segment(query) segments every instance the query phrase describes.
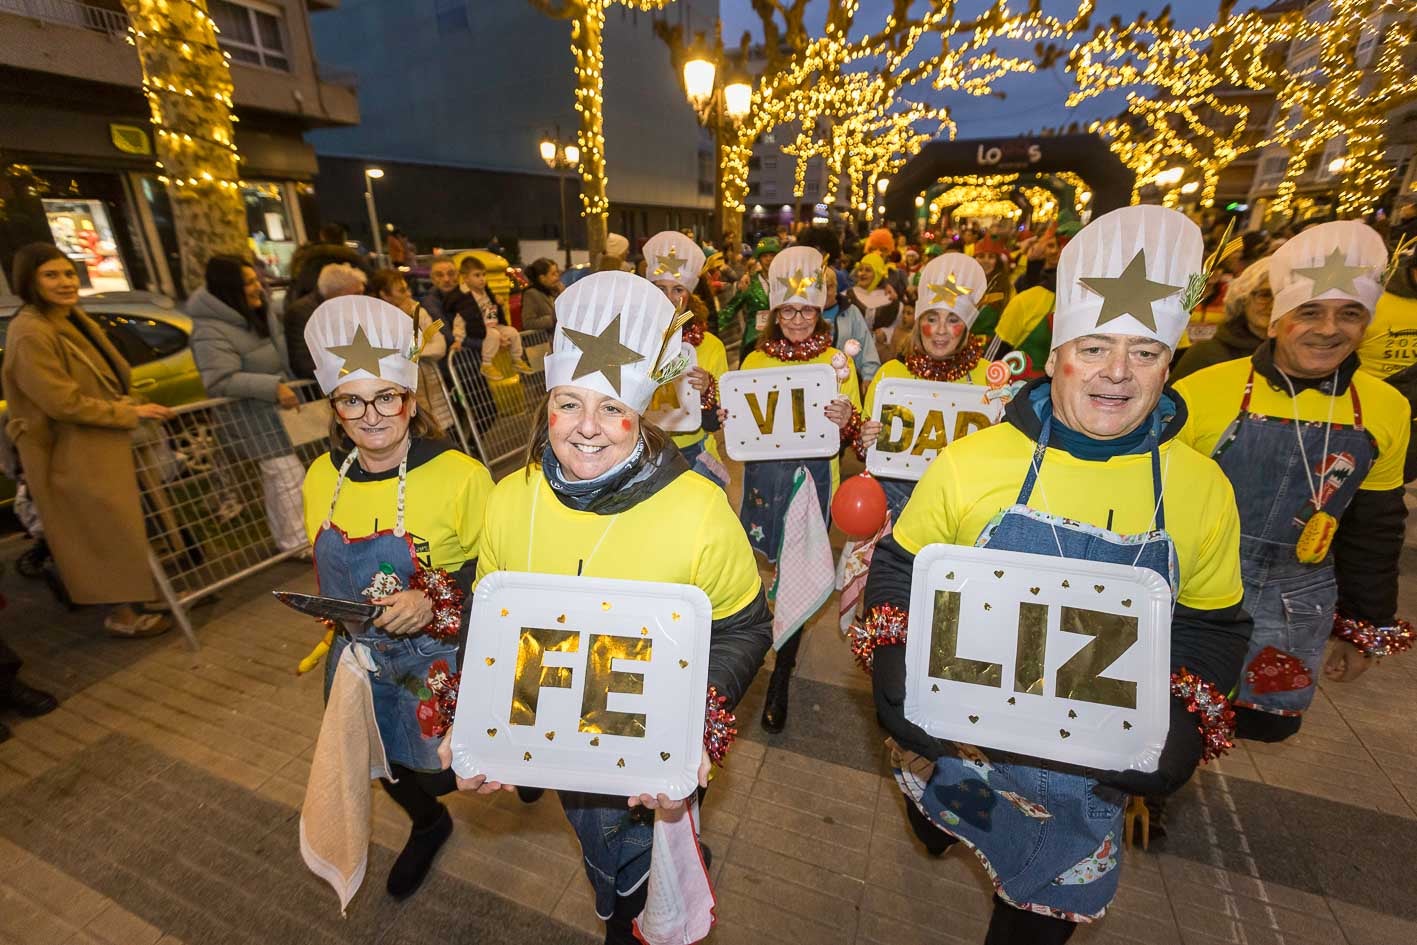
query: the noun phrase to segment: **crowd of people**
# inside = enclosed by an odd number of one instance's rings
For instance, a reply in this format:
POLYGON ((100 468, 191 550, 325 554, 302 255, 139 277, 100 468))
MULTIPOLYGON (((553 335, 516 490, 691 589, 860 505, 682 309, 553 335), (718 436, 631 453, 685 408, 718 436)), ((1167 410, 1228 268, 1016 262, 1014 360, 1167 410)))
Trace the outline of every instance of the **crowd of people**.
MULTIPOLYGON (((778 613, 797 576, 786 563, 789 506, 800 489, 826 524, 847 450, 862 457, 883 431, 875 393, 886 378, 987 387, 995 363, 1020 381, 998 422, 944 445, 919 481, 885 478, 886 520, 856 555, 867 575, 848 641, 867 673, 912 833, 936 856, 961 843, 977 855, 996 888, 987 943, 1059 943, 1104 914, 1118 888, 1123 814, 1131 798, 1145 799, 1163 830, 1164 799, 1238 738, 1280 742, 1298 732, 1321 679, 1346 683, 1412 643, 1413 630, 1395 611, 1412 450, 1417 268, 1409 245, 1392 246, 1363 222, 1324 222, 1278 238, 1252 233, 1228 246, 1178 211, 1140 205, 1027 233, 1000 224, 909 234, 880 229, 849 242, 822 226, 703 246, 690 233, 660 232, 637 249, 615 237, 593 270, 563 274, 551 259, 530 263, 520 301, 520 327, 553 333, 545 363, 533 367, 480 259, 436 259, 420 301, 401 272, 316 246, 301 258, 304 287, 275 319, 253 268, 237 258, 215 257, 187 306, 202 380, 258 430, 295 402, 290 382, 313 378, 336 416, 330 450, 304 472, 278 436, 254 438, 271 533, 281 547, 311 549, 322 595, 377 604, 379 615, 338 634, 326 661, 326 731, 356 734, 365 693, 388 766, 378 781, 410 818, 410 834, 385 883, 395 898, 415 893, 454 827, 441 795, 512 790, 536 804, 541 790, 454 776, 448 740, 473 587, 501 570, 697 585, 713 605, 708 684, 698 799, 741 725, 733 712, 774 649, 761 726, 774 734, 788 725, 790 683, 811 613, 776 622, 760 573, 773 570, 778 613), (1169 729, 1156 771, 1105 771, 934 738, 905 716, 905 650, 916 555, 943 543, 1139 567, 1156 573, 1172 593, 1169 729), (834 456, 743 462, 737 511, 717 433, 728 417, 717 392, 735 369, 831 364, 838 386, 824 412, 840 436, 834 456), (503 380, 503 351, 517 374, 543 373, 547 397, 529 414, 524 462, 500 481, 441 435, 431 391, 441 361, 471 346, 488 380, 503 380)), ((108 632, 132 637, 163 631, 168 618, 154 611, 129 436, 138 423, 170 415, 131 390, 126 363, 79 307, 74 267, 51 246, 21 250, 12 281, 26 304, 10 328, 3 374, 9 436, 75 602, 109 604, 108 632), (105 491, 65 473, 98 462, 107 470, 105 491)), ((648 894, 656 818, 680 818, 696 798, 559 793, 610 943, 632 942, 648 894)), ((365 864, 339 803, 369 794, 368 754, 317 751, 301 836, 306 861, 348 901, 365 864)), ((0 649, 0 690, 19 711, 43 710, 42 695, 18 682, 18 659, 0 649)))

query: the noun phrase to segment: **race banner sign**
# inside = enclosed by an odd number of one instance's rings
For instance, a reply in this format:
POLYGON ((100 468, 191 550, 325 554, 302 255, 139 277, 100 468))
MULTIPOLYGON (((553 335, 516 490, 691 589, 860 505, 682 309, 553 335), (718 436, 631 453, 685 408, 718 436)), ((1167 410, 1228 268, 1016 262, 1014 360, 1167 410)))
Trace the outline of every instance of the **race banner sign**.
MULTIPOLYGON (((667 433, 687 433, 699 430, 702 424, 701 394, 689 383, 689 371, 687 371, 675 380, 658 388, 644 417, 667 433)), ((697 367, 697 349, 685 342, 681 348, 689 360, 689 368, 697 367)))
POLYGON ((731 458, 742 461, 835 456, 841 448, 839 428, 824 413, 826 406, 839 395, 835 370, 830 364, 809 364, 798 366, 727 372, 719 379, 719 402, 728 415, 723 427, 726 449, 731 458))
POLYGON ((702 754, 712 605, 701 589, 686 585, 497 571, 483 578, 476 589, 451 745, 455 772, 466 779, 480 774, 501 783, 626 796, 647 793, 683 798, 694 790, 702 754))
POLYGON ((1155 771, 1169 726, 1171 592, 1165 581, 1150 569, 972 547, 938 544, 925 547, 915 561, 907 641, 906 717, 937 738, 1077 765, 1105 769, 1155 771))
POLYGON ((872 475, 918 481, 941 448, 963 436, 998 422, 1005 404, 999 398, 986 403, 984 386, 938 382, 906 378, 888 378, 880 380, 875 393, 873 419, 882 422, 882 430, 867 452, 866 468, 872 475))

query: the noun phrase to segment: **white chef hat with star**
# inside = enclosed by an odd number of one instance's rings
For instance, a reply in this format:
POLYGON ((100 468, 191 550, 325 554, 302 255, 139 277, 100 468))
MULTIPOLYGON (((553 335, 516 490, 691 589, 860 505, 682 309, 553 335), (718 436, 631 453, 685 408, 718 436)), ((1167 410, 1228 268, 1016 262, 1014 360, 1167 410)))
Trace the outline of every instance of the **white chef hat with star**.
POLYGON ((691 292, 695 289, 706 259, 705 255, 692 239, 677 231, 663 231, 650 238, 643 247, 646 270, 645 277, 653 283, 674 282, 691 292))
POLYGON ((1055 349, 1067 342, 1088 334, 1114 334, 1152 338, 1174 350, 1190 318, 1191 300, 1197 295, 1196 280, 1203 280, 1204 239, 1197 225, 1182 213, 1158 206, 1126 206, 1098 217, 1082 228, 1063 250, 1057 268, 1057 287, 1052 344, 1055 349))
POLYGON ((551 353, 544 359, 547 390, 562 386, 582 387, 616 399, 638 413, 644 413, 658 387, 682 374, 682 331, 675 327, 675 309, 661 291, 645 279, 628 272, 609 271, 593 273, 578 280, 555 299, 556 324, 551 353))
POLYGON ((979 314, 979 303, 987 288, 988 279, 981 265, 973 258, 963 253, 947 253, 934 258, 921 269, 919 282, 918 315, 922 316, 931 311, 940 310, 954 313, 968 326, 972 326, 979 314))
POLYGON ((382 299, 360 295, 349 295, 327 300, 315 309, 305 327, 304 339, 315 363, 316 379, 325 395, 332 394, 338 386, 350 380, 381 379, 409 390, 416 390, 418 379, 417 359, 424 339, 415 335, 413 321, 406 313, 382 299))
POLYGON ((1382 237, 1370 227, 1360 221, 1334 221, 1310 227, 1284 243, 1273 255, 1270 267, 1270 280, 1274 297, 1271 322, 1306 303, 1319 300, 1346 300, 1359 302, 1372 314, 1382 292, 1388 253, 1382 237))
POLYGON ((824 262, 822 254, 813 247, 792 246, 778 253, 773 259, 768 272, 770 308, 774 310, 784 305, 791 304, 807 305, 821 309, 826 307, 826 290, 823 276, 824 262))

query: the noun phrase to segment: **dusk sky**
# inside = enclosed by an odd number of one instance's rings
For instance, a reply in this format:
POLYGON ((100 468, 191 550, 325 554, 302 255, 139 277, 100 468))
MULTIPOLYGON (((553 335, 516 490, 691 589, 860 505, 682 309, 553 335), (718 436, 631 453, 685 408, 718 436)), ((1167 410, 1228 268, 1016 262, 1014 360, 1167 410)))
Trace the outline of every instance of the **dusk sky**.
MULTIPOLYGON (((1120 93, 1090 101, 1070 111, 1064 108, 1070 81, 1061 65, 1052 70, 1028 75, 1006 77, 997 87, 1008 94, 1005 100, 935 92, 923 83, 913 97, 942 101, 950 107, 960 139, 1014 135, 1048 126, 1064 125, 1075 120, 1085 124, 1094 119, 1115 114, 1124 107, 1124 96, 1120 93)), ((752 10, 750 0, 720 0, 725 42, 733 46, 745 28, 760 36, 760 23, 752 10)), ((1115 14, 1130 22, 1140 13, 1160 11, 1163 4, 1141 0, 1098 0, 1094 23, 1102 22, 1115 14)), ((1186 27, 1200 26, 1214 16, 1218 0, 1182 0, 1172 5, 1175 22, 1186 27)), ((856 22, 862 31, 879 28, 892 4, 887 0, 862 0, 856 22)), ((820 35, 827 0, 814 0, 807 21, 813 33, 820 35)), ((1044 0, 1044 10, 1062 19, 1072 14, 1077 3, 1044 0)), ((961 11, 966 14, 985 8, 988 0, 962 0, 961 11)), ((1263 5, 1259 0, 1240 0, 1236 9, 1247 9, 1263 5)), ((1027 8, 1027 0, 1012 0, 1015 9, 1027 8)))

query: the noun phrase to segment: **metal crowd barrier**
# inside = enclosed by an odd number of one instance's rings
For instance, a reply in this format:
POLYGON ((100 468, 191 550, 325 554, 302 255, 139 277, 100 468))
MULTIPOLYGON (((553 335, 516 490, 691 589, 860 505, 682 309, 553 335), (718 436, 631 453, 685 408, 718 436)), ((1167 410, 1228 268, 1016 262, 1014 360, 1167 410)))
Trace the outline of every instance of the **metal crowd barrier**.
POLYGON ((546 392, 542 360, 549 350, 550 334, 544 331, 522 331, 521 336, 524 351, 535 371, 529 374, 517 372, 509 354, 504 348, 492 362, 502 378, 493 380, 483 373, 480 346, 472 344, 446 359, 446 368, 467 434, 468 443, 489 470, 514 458, 525 449, 536 410, 544 400, 546 392))
POLYGON ((331 411, 314 381, 290 384, 303 403, 297 410, 280 410, 274 405, 251 400, 211 399, 176 408, 176 416, 163 423, 144 423, 134 436, 134 458, 149 542, 149 560, 159 590, 193 650, 199 645, 186 610, 196 601, 284 559, 310 554, 303 522, 302 484, 307 466, 328 449, 331 411))

